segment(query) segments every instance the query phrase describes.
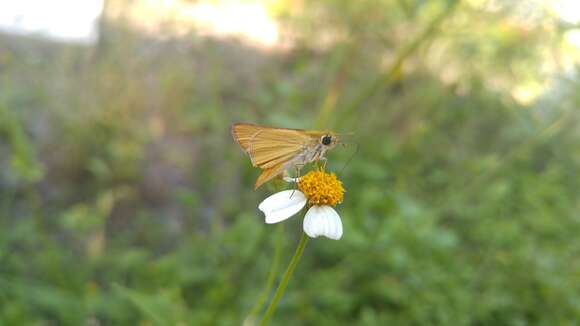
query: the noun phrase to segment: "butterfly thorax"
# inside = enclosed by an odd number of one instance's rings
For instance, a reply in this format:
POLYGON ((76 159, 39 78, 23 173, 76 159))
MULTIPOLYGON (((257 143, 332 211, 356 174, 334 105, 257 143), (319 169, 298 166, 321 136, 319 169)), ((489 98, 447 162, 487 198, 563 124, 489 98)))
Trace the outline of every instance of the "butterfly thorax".
POLYGON ((287 168, 297 165, 305 165, 310 162, 317 161, 324 158, 324 154, 328 148, 320 143, 316 142, 317 143, 313 143, 304 145, 302 152, 297 155, 291 160, 285 164, 287 168))

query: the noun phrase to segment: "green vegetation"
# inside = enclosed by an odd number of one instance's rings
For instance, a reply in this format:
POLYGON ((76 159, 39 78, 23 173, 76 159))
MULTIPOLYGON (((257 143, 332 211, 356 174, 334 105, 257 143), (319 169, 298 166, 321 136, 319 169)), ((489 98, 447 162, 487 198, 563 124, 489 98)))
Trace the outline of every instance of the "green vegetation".
POLYGON ((229 126, 236 121, 300 128, 322 128, 355 133, 356 146, 335 149, 329 155, 328 169, 337 172, 348 190, 339 209, 345 227, 342 240, 311 239, 270 324, 277 325, 573 325, 580 320, 580 80, 578 67, 560 68, 574 50, 565 45, 564 33, 571 29, 541 8, 532 14, 509 2, 418 0, 357 1, 323 0, 297 8, 284 0, 271 9, 295 38, 293 50, 277 51, 255 48, 234 39, 217 39, 194 35, 162 40, 142 34, 118 21, 105 21, 102 42, 92 48, 1 36, 0 44, 0 325, 241 325, 268 282, 271 261, 279 260, 276 285, 301 236, 301 219, 293 218, 278 226, 266 225, 256 205, 275 188, 252 189, 258 173, 230 137, 229 126), (518 91, 541 89, 541 94, 524 102, 518 91), (283 245, 275 256, 277 241, 283 245))

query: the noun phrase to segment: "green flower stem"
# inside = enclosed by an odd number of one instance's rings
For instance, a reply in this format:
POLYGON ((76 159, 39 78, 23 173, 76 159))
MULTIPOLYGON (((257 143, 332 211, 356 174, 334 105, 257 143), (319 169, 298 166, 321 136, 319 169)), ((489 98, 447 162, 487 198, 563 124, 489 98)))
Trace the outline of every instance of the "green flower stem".
POLYGON ((264 316, 259 325, 262 326, 266 326, 273 315, 277 307, 278 303, 282 297, 295 268, 299 262, 306 245, 308 241, 308 237, 303 231, 300 241, 292 258, 283 276, 281 281, 276 290, 273 298, 264 316))
POLYGON ((280 223, 277 227, 276 241, 275 244, 274 255, 268 276, 265 288, 263 289, 251 310, 245 320, 244 325, 248 324, 253 325, 256 318, 262 309, 267 300, 268 296, 271 291, 279 269, 281 255, 283 242, 283 224, 280 223))

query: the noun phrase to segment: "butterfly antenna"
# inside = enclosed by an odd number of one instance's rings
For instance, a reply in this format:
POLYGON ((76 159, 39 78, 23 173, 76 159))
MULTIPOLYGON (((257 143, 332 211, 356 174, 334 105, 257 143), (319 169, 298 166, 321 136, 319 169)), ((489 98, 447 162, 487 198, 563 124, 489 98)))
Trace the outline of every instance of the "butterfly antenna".
MULTIPOLYGON (((356 142, 352 142, 356 147, 354 148, 356 148, 352 155, 349 158, 345 164, 340 171, 339 175, 340 173, 341 175, 344 170, 350 163, 356 154, 358 153, 359 149, 359 144, 356 142)), ((347 144, 343 143, 343 147, 344 146, 347 144)))

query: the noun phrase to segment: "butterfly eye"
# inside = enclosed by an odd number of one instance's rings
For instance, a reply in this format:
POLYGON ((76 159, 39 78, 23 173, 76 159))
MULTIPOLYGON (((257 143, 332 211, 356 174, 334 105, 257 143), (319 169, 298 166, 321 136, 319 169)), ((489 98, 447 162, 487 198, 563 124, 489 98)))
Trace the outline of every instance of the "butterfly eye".
POLYGON ((326 146, 330 145, 332 141, 332 137, 330 135, 326 135, 321 138, 321 143, 326 146))

